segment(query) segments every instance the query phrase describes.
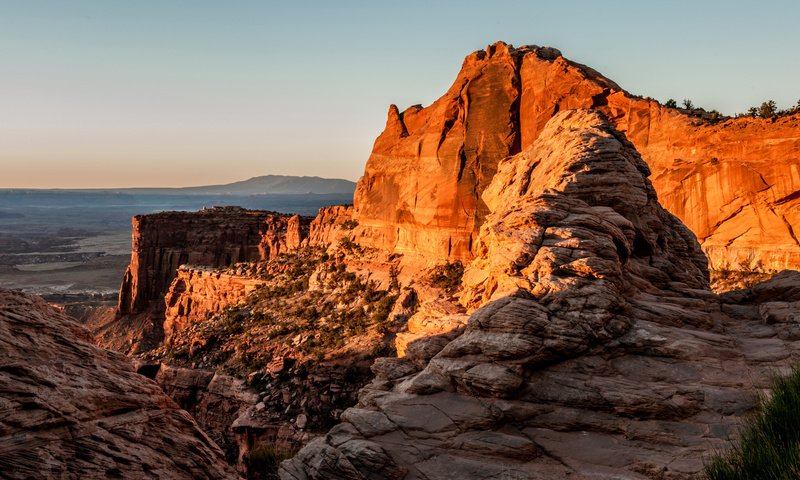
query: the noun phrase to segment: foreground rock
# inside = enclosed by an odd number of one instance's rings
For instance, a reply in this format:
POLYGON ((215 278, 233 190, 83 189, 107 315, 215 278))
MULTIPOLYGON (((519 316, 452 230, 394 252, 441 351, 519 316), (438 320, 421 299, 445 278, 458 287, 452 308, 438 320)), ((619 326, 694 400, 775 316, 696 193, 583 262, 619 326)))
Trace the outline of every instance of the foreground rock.
POLYGON ((635 96, 592 69, 565 59, 557 49, 532 46, 515 48, 500 42, 468 56, 451 88, 429 107, 412 106, 401 112, 391 105, 384 132, 378 137, 354 197, 355 213, 364 237, 363 244, 428 259, 472 260, 474 243, 489 208, 480 196, 491 181, 500 161, 533 145, 551 116, 568 109, 592 108, 603 112, 636 147, 653 172, 653 183, 665 208, 679 217, 698 237, 715 269, 778 269, 800 267, 800 247, 795 232, 800 231, 800 115, 774 120, 742 118, 713 121, 693 116, 693 112, 665 107, 656 101, 635 96))
POLYGON ((753 404, 752 390, 766 386, 771 369, 785 366, 799 348, 790 309, 798 299, 799 274, 784 274, 748 292, 718 297, 709 291, 705 260, 693 234, 658 204, 647 167, 631 144, 602 114, 568 110, 553 117, 531 148, 503 162, 481 198, 490 211, 476 239, 476 257, 465 272, 461 301, 474 310, 463 333, 449 342, 435 336, 410 344, 403 359, 380 359, 373 368, 377 378, 361 392, 359 404, 343 413, 342 422, 281 466, 281 477, 287 480, 347 478, 422 479, 458 478, 593 479, 690 479, 702 469, 703 455, 723 446, 753 404))
POLYGON ((198 427, 194 420, 159 389, 155 383, 136 373, 127 359, 119 354, 103 350, 91 344, 89 333, 73 320, 49 306, 40 299, 0 289, 0 389, 3 393, 0 402, 0 468, 3 478, 132 478, 237 478, 225 461, 221 451, 198 427))

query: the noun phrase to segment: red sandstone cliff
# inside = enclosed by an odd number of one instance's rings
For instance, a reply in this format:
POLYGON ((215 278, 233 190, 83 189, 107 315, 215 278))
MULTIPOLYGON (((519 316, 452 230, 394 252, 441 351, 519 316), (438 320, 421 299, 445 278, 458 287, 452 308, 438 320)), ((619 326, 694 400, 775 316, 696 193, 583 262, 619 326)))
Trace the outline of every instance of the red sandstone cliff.
POLYGON ((192 323, 196 323, 222 311, 227 305, 234 305, 243 301, 247 295, 256 289, 259 285, 263 285, 265 281, 259 278, 222 273, 211 269, 182 267, 177 270, 177 275, 165 296, 166 310, 165 314, 164 329, 165 341, 169 341, 173 334, 182 330, 192 323))
POLYGON ((144 351, 155 347, 163 341, 164 296, 176 275, 178 267, 185 264, 219 267, 239 262, 254 261, 271 258, 297 247, 307 238, 311 219, 265 211, 246 210, 236 207, 216 207, 195 212, 167 212, 145 215, 138 215, 133 218, 132 249, 131 261, 125 273, 120 290, 116 320, 97 328, 94 332, 100 346, 125 351, 144 351))
POLYGON ((428 260, 471 259, 474 253, 473 244, 487 210, 480 196, 494 174, 499 161, 532 145, 548 120, 561 110, 589 107, 601 111, 629 138, 653 171, 652 180, 663 205, 682 220, 698 236, 714 268, 730 267, 779 269, 800 266, 800 244, 795 233, 800 227, 800 118, 796 116, 773 120, 742 118, 712 124, 630 94, 594 70, 566 59, 555 49, 530 46, 515 48, 500 42, 468 56, 454 84, 445 95, 426 108, 412 106, 402 112, 391 105, 385 131, 378 137, 354 197, 355 213, 365 245, 422 256, 428 260))
POLYGON ((168 212, 146 215, 138 215, 133 218, 132 247, 131 263, 126 271, 120 291, 118 310, 119 315, 143 313, 155 302, 161 303, 178 267, 183 264, 192 264, 216 267, 273 257, 299 245, 301 223, 307 225, 308 221, 295 220, 292 224, 299 230, 291 234, 286 234, 292 217, 272 212, 247 210, 233 207, 207 209, 196 212, 168 212))

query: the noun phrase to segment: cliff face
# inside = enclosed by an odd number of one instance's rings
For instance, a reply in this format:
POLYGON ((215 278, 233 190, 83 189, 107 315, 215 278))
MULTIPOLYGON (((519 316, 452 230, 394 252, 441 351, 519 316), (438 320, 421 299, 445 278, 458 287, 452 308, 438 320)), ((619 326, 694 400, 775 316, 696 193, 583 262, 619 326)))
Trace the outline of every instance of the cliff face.
POLYGON ((535 141, 520 153, 499 163, 497 174, 481 195, 488 212, 475 240, 475 258, 465 267, 460 300, 473 311, 460 332, 415 339, 406 348, 404 358, 381 358, 372 366, 377 378, 359 393, 359 404, 341 414, 342 421, 325 436, 313 440, 291 460, 282 464, 281 479, 292 480, 335 478, 575 478, 694 479, 709 452, 723 447, 754 403, 752 392, 764 387, 774 369, 786 367, 799 351, 792 310, 800 299, 797 272, 782 274, 750 291, 717 296, 709 291, 706 262, 694 235, 659 204, 644 161, 624 135, 602 113, 580 110, 557 113, 541 130, 535 141))
POLYGON ((181 479, 204 478, 236 478, 235 472, 225 463, 221 451, 198 427, 194 420, 159 389, 157 385, 134 371, 130 361, 121 355, 100 349, 91 344, 89 332, 70 318, 56 311, 40 299, 0 289, 0 386, 3 406, 0 418, 3 433, 0 439, 0 469, 4 478, 141 478, 156 477, 181 479))
POLYGON ((138 215, 133 218, 132 247, 131 263, 125 273, 120 292, 118 308, 118 315, 138 314, 147 311, 154 302, 160 304, 180 265, 189 264, 217 267, 274 257, 294 246, 287 242, 287 238, 294 240, 301 236, 299 221, 293 222, 299 231, 287 236, 290 216, 270 212, 246 210, 234 207, 206 209, 196 212, 167 212, 148 215, 138 215))
POLYGON ((346 234, 350 234, 355 225, 353 218, 353 206, 332 206, 321 208, 318 214, 311 223, 307 243, 312 246, 327 246, 337 244, 341 237, 346 234))
POLYGON ((146 215, 138 215, 133 218, 132 249, 131 261, 124 275, 120 290, 116 319, 94 330, 100 346, 128 352, 142 352, 158 346, 163 340, 164 296, 175 278, 179 266, 186 264, 219 267, 244 262, 273 258, 300 246, 307 239, 311 218, 285 215, 272 212, 247 210, 236 207, 217 207, 196 212, 168 212, 146 215))
POLYGON ((678 217, 698 236, 714 267, 759 267, 775 269, 800 266, 800 248, 794 232, 800 227, 800 148, 800 116, 774 121, 744 118, 710 124, 628 93, 592 69, 566 60, 556 49, 533 47, 514 48, 500 42, 467 57, 456 80, 446 94, 428 107, 413 106, 400 113, 395 106, 390 107, 386 128, 376 141, 353 201, 364 244, 432 259, 470 260, 474 256, 473 243, 488 210, 481 197, 502 159, 532 146, 550 117, 566 109, 591 108, 603 112, 636 147, 653 172, 653 183, 664 206, 678 217))
POLYGON ((191 324, 204 320, 210 316, 219 313, 228 305, 234 305, 243 301, 245 297, 265 282, 258 278, 228 274, 219 272, 209 269, 182 267, 177 270, 177 274, 165 296, 166 309, 163 327, 164 331, 165 342, 169 342, 174 334, 184 329, 191 324))

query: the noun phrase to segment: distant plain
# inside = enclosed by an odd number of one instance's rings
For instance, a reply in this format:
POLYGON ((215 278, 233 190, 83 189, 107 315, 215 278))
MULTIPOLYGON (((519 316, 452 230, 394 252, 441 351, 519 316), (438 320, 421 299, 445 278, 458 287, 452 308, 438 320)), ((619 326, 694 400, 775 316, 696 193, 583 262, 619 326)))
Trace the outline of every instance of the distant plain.
POLYGON ((152 190, 39 190, 0 189, 0 287, 10 288, 41 295, 56 303, 68 303, 72 301, 87 301, 97 304, 112 304, 116 302, 117 290, 131 253, 131 219, 133 215, 169 211, 193 211, 212 206, 231 206, 313 216, 321 206, 352 203, 352 193, 243 195, 203 193, 163 193, 152 190))

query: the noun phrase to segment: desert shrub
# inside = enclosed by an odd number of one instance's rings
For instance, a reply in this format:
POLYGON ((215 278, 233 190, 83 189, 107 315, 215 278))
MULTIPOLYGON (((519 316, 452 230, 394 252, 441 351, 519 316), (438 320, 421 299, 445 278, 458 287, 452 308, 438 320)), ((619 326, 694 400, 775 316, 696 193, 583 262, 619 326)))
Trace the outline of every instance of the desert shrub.
POLYGON ((431 272, 430 282, 432 286, 440 288, 451 294, 454 294, 460 286, 462 277, 464 272, 464 268, 460 261, 455 261, 457 262, 448 263, 435 267, 431 272))
POLYGON ((684 99, 682 103, 685 109, 690 110, 694 109, 694 105, 692 101, 689 99, 684 99))
POLYGON ((744 115, 756 118, 764 118, 766 119, 776 117, 781 117, 800 113, 800 100, 795 106, 784 109, 778 109, 776 102, 772 100, 767 100, 759 106, 750 107, 744 115))
POLYGON ((664 106, 670 108, 677 108, 677 102, 673 99, 670 98, 670 99, 665 102, 664 106))
POLYGON ((795 367, 787 377, 774 376, 772 380, 772 395, 759 397, 757 410, 744 424, 740 430, 740 436, 732 445, 728 452, 716 454, 706 465, 704 473, 707 480, 786 480, 800 478, 800 368, 795 367))
POLYGON ((341 224, 341 228, 345 230, 351 230, 358 226, 358 221, 353 219, 349 219, 341 224))
POLYGON ((340 238, 338 245, 339 248, 344 251, 350 253, 362 253, 362 248, 354 240, 349 237, 344 237, 340 238))
POLYGON ((278 448, 272 444, 262 444, 250 451, 246 460, 249 479, 275 479, 279 478, 277 474, 278 467, 282 461, 290 458, 294 455, 294 451, 278 448))
POLYGON ((762 103, 758 110, 759 115, 763 118, 770 118, 776 115, 777 111, 777 107, 776 103, 772 100, 767 101, 762 103))
POLYGON ((399 295, 387 295, 378 301, 373 308, 372 313, 372 321, 381 326, 385 326, 384 324, 387 320, 399 295))

